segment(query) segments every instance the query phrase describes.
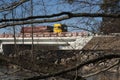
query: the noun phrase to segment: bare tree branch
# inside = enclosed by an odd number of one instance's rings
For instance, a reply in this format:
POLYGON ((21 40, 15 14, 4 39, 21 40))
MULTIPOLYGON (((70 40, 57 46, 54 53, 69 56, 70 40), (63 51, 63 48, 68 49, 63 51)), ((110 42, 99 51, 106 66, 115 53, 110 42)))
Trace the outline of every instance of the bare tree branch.
POLYGON ((87 31, 92 33, 96 33, 94 31, 84 28, 76 26, 68 26, 70 27, 81 30, 87 31))
POLYGON ((7 11, 11 10, 19 6, 24 3, 30 1, 28 0, 20 0, 19 2, 15 2, 11 3, 12 4, 6 7, 2 7, 0 8, 0 12, 7 11))
POLYGON ((108 54, 110 55, 106 55, 93 59, 83 62, 78 65, 74 67, 63 70, 55 73, 49 74, 42 76, 33 76, 35 77, 24 79, 27 80, 34 80, 35 79, 36 80, 43 79, 55 76, 58 76, 64 74, 68 72, 75 71, 75 70, 80 68, 83 67, 83 66, 88 64, 97 62, 101 60, 108 59, 116 58, 120 58, 120 54, 108 54))
POLYGON ((59 16, 64 16, 64 17, 63 21, 65 19, 69 19, 75 17, 107 17, 116 18, 120 18, 120 14, 113 14, 99 13, 76 13, 66 12, 62 12, 60 13, 49 15, 47 15, 43 16, 45 15, 40 16, 42 15, 38 16, 31 16, 24 18, 10 19, 0 19, 0 22, 4 22, 17 21, 24 21, 32 19, 36 19, 45 18, 49 18, 60 17, 62 21, 62 17, 59 16))
MULTIPOLYGON (((35 80, 47 78, 55 76, 60 76, 58 75, 64 74, 68 72, 75 71, 75 70, 80 68, 84 66, 85 65, 92 63, 98 62, 98 61, 107 59, 120 58, 120 54, 118 53, 119 54, 115 53, 117 54, 111 54, 103 55, 103 56, 92 59, 89 60, 81 63, 76 66, 75 66, 71 68, 66 69, 55 73, 45 75, 41 76, 37 76, 30 78, 24 80, 31 80, 35 79, 35 80)), ((0 55, 0 60, 3 60, 9 63, 15 64, 16 65, 21 66, 21 64, 15 60, 12 59, 7 57, 8 56, 0 55)), ((37 68, 32 71, 38 71, 38 68, 37 68)), ((27 68, 25 67, 25 69, 29 69, 27 68)), ((114 52, 114 51, 113 50, 113 52, 114 52)))
POLYGON ((60 13, 51 15, 41 16, 34 16, 25 18, 13 19, 1 19, 0 22, 5 22, 16 21, 20 21, 22 22, 9 23, 5 24, 1 24, 0 27, 1 28, 3 28, 9 26, 19 25, 24 24, 39 23, 45 23, 52 22, 56 22, 68 19, 76 17, 109 17, 116 18, 120 18, 120 14, 112 14, 98 13, 73 13, 67 12, 64 12, 60 13), (36 19, 40 19, 41 18, 45 18, 47 19, 35 20, 31 21, 27 21, 27 20, 36 19))
POLYGON ((86 75, 81 76, 84 78, 85 78, 95 75, 100 74, 98 73, 104 72, 114 67, 120 63, 118 60, 117 62, 108 67, 97 71, 93 73, 86 75))

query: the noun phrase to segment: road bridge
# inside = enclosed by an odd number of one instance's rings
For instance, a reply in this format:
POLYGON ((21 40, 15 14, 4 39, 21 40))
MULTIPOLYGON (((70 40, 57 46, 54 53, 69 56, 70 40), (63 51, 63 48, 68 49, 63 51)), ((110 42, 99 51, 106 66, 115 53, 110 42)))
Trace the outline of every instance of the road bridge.
MULTIPOLYGON (((85 36, 81 35, 74 35, 73 37, 71 33, 71 36, 54 36, 56 35, 52 36, 38 36, 38 34, 36 35, 34 35, 33 40, 33 44, 36 45, 44 46, 44 50, 46 45, 46 47, 48 46, 52 49, 53 45, 55 47, 59 47, 55 49, 64 50, 79 50, 83 48, 93 37, 94 36, 83 35, 85 36)), ((20 45, 31 45, 32 43, 32 37, 27 35, 24 37, 20 36, 16 36, 16 38, 13 37, 13 35, 6 35, 8 36, 4 35, 1 35, 0 40, 0 52, 2 53, 7 50, 6 48, 5 50, 4 45, 9 46, 9 45, 13 45, 15 44, 19 46, 20 45)))

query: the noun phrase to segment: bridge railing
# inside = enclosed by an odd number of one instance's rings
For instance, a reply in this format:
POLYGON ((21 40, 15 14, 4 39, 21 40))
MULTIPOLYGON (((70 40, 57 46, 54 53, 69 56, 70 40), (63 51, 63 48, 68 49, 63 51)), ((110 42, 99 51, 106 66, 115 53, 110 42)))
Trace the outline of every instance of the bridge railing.
MULTIPOLYGON (((58 33, 54 33, 50 32, 52 33, 33 33, 33 37, 71 37, 84 36, 89 36, 89 33, 87 32, 66 32, 58 33)), ((14 35, 17 37, 23 37, 27 38, 32 37, 32 34, 28 33, 24 33, 24 34, 21 33, 19 34, 14 35)), ((15 36, 12 34, 0 34, 0 38, 11 38, 15 36)))

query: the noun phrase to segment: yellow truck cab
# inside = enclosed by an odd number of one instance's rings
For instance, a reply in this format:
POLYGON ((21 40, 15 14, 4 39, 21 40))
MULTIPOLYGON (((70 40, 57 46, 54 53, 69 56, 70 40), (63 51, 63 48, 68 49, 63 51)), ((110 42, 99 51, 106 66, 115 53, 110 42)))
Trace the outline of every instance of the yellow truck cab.
POLYGON ((67 31, 67 26, 62 24, 54 24, 54 28, 53 29, 54 33, 68 32, 67 31))

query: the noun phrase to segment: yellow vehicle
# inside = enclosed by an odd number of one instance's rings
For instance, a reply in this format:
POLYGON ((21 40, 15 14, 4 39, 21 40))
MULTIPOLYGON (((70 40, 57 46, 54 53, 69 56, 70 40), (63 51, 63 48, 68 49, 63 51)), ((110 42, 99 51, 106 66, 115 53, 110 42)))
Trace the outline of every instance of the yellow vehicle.
POLYGON ((54 24, 54 28, 53 29, 54 33, 68 32, 67 31, 67 26, 63 24, 54 24))

